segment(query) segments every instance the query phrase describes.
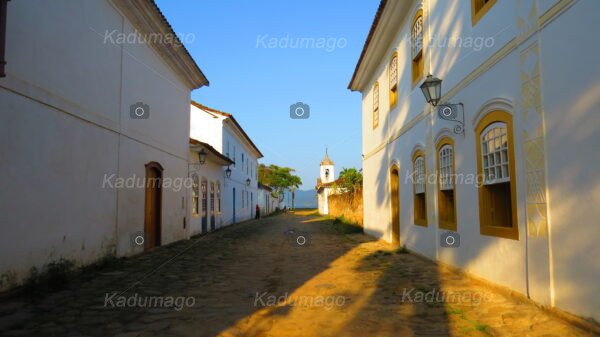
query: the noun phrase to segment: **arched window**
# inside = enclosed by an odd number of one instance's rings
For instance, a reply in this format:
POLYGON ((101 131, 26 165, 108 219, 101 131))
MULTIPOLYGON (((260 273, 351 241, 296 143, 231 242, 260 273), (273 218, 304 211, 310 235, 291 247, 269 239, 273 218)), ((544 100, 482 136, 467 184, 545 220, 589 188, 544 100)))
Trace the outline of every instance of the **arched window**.
POLYGON ((192 183, 193 181, 192 188, 192 214, 196 216, 199 215, 199 179, 198 175, 194 174, 192 176, 192 183))
POLYGON ((397 102, 398 92, 398 61, 397 52, 394 52, 390 61, 389 68, 389 88, 390 108, 395 106, 397 102))
POLYGON ((439 178, 438 183, 438 205, 439 227, 442 228, 456 231, 457 227, 456 214, 455 172, 454 147, 454 141, 448 137, 444 137, 438 142, 437 149, 437 154, 438 174, 439 178))
POLYGON ((479 187, 479 198, 480 230, 481 234, 514 239, 518 239, 518 228, 516 208, 516 180, 514 164, 514 155, 512 125, 512 116, 504 111, 494 111, 485 116, 479 123, 476 129, 477 141, 477 157, 478 173, 482 183, 479 187))
POLYGON ((424 59, 424 52, 423 39, 424 35, 423 16, 423 10, 418 10, 413 20, 413 23, 411 29, 411 46, 412 68, 412 81, 413 87, 423 77, 424 59))
POLYGON ((378 125, 379 123, 379 85, 376 81, 373 87, 373 115, 372 126, 374 130, 378 125))
POLYGON ((413 183, 414 195, 414 224, 422 226, 427 226, 426 196, 426 171, 425 156, 422 151, 416 151, 413 157, 413 177, 414 185, 413 183))
POLYGON ((474 26, 487 12, 497 1, 498 0, 471 0, 472 4, 472 25, 474 26))

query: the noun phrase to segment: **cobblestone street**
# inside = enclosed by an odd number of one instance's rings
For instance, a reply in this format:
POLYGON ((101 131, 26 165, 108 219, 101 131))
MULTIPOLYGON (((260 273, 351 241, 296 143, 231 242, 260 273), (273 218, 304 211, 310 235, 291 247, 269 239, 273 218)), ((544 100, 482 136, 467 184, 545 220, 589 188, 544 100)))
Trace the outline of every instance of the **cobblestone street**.
POLYGON ((376 241, 362 234, 350 234, 344 226, 305 212, 298 215, 280 215, 229 227, 211 234, 156 249, 149 253, 118 261, 104 268, 81 275, 70 283, 67 289, 47 294, 40 298, 22 295, 2 299, 0 303, 0 336, 250 336, 546 336, 589 336, 582 331, 528 303, 504 296, 476 282, 446 270, 411 254, 405 254, 384 243, 376 241), (119 295, 136 303, 138 298, 162 296, 190 300, 178 307, 120 306, 119 295), (298 246, 300 234, 307 242, 298 246))

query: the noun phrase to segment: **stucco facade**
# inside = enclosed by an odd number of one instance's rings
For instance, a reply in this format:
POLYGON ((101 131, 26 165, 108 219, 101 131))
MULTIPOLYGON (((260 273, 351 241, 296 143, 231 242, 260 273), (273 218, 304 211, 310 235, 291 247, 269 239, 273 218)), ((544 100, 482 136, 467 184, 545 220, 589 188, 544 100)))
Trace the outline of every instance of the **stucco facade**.
MULTIPOLYGON (((105 38, 105 33, 126 34, 173 33, 158 9, 152 2, 134 1, 122 2, 100 1, 49 3, 51 2, 9 2, 6 51, 6 77, 0 80, 0 171, 4 172, 0 185, 0 206, 2 233, 0 237, 0 288, 12 287, 27 276, 31 267, 43 268, 45 264, 63 258, 81 265, 93 262, 107 255, 125 256, 143 251, 145 246, 131 244, 132 236, 145 231, 145 193, 143 180, 147 171, 146 165, 153 162, 162 167, 163 178, 186 178, 188 171, 188 136, 184 130, 189 130, 189 110, 190 90, 209 84, 185 49, 166 45, 143 43, 118 43, 105 38), (149 117, 145 119, 131 118, 130 106, 139 102, 149 106, 149 117), (118 178, 142 181, 141 186, 118 186, 118 178)), ((162 188, 162 202, 157 236, 162 244, 185 238, 184 220, 187 212, 182 204, 187 192, 185 188, 162 188)))
POLYGON ((258 160, 263 155, 231 114, 207 107, 196 102, 192 102, 191 109, 191 118, 190 137, 209 144, 234 163, 228 166, 231 171, 230 177, 226 177, 227 167, 214 167, 202 166, 199 173, 202 179, 209 181, 222 182, 222 208, 219 219, 219 227, 251 219, 255 216, 255 207, 258 201, 258 184, 257 180, 258 160))
POLYGON ((391 242, 394 228, 399 228, 400 244, 431 259, 460 268, 472 274, 521 293, 544 305, 600 320, 599 280, 600 233, 592 220, 599 218, 600 184, 597 177, 600 164, 593 148, 600 141, 598 104, 600 99, 600 71, 595 60, 600 48, 585 37, 600 28, 594 13, 600 12, 600 3, 588 0, 543 0, 491 1, 484 14, 474 18, 474 3, 469 0, 451 1, 383 1, 349 88, 362 93, 364 201, 364 228, 367 233, 391 242), (457 175, 478 175, 478 125, 498 112, 504 112, 512 121, 512 142, 514 173, 510 178, 514 188, 514 239, 482 233, 481 187, 474 183, 455 183, 455 230, 440 229, 440 207, 439 180, 425 182, 426 209, 425 225, 417 225, 415 218, 415 187, 412 179, 415 154, 422 153, 427 174, 438 172, 440 141, 445 137, 452 140, 454 148, 454 170, 457 175), (462 103, 464 108, 464 133, 453 133, 457 123, 440 119, 434 107, 427 103, 419 87, 425 76, 414 81, 414 72, 411 33, 418 14, 422 13, 423 37, 423 75, 431 74, 443 80, 441 102, 462 103), (440 236, 447 231, 460 234, 460 247, 441 247, 440 236), (398 204, 392 207, 391 186, 392 173, 397 171, 400 183, 398 204), (390 60, 397 54, 397 81, 390 81, 390 60), (397 85, 397 103, 391 104, 390 85, 397 85), (377 86, 379 90, 378 111, 374 107, 374 90, 377 86), (392 223, 393 211, 397 205, 400 221, 392 223))

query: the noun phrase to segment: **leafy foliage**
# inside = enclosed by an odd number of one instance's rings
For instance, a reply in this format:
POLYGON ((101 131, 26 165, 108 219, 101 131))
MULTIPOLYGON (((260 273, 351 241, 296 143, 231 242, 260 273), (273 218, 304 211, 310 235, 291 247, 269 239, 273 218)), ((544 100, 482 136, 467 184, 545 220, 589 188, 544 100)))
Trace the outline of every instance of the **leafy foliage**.
POLYGON ((272 164, 268 166, 260 163, 258 170, 258 179, 259 183, 269 186, 273 189, 274 196, 278 197, 282 197, 285 190, 287 189, 293 192, 297 188, 302 184, 301 178, 293 174, 295 170, 288 167, 282 167, 272 164))
POLYGON ((363 180, 362 172, 354 168, 343 168, 339 175, 339 179, 335 183, 336 187, 340 188, 348 192, 352 192, 352 193, 358 189, 361 189, 363 180))

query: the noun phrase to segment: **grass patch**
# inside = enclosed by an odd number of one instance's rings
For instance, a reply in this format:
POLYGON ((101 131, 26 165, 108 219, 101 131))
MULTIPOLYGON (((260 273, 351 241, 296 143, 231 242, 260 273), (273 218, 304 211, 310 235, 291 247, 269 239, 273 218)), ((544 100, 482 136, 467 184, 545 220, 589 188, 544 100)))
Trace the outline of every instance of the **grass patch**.
POLYGON ((334 218, 329 227, 336 233, 341 234, 356 234, 363 233, 362 227, 358 224, 350 221, 342 216, 334 218))
POLYGON ((96 277, 99 272, 115 269, 119 264, 121 259, 116 258, 113 254, 108 254, 99 260, 91 264, 79 267, 77 267, 74 261, 63 258, 49 263, 39 269, 36 266, 31 268, 28 276, 24 281, 21 287, 15 291, 26 294, 33 298, 40 298, 52 292, 63 290, 68 288, 74 280, 87 281, 96 277))
POLYGON ((485 324, 483 324, 479 323, 475 325, 474 329, 481 332, 486 333, 488 333, 489 326, 485 324))
POLYGON ((406 245, 403 245, 403 246, 397 249, 395 253, 398 254, 408 254, 410 253, 408 249, 407 250, 406 245))
POLYGON ((26 293, 35 294, 43 292, 58 290, 66 288, 73 275, 75 274, 75 265, 73 261, 62 258, 58 260, 48 263, 41 271, 34 267, 30 268, 30 273, 28 277, 24 282, 23 287, 26 293))
POLYGON ((464 310, 456 308, 452 306, 448 306, 447 311, 448 314, 457 315, 462 315, 464 314, 464 310))
POLYGON ((472 331, 477 331, 489 336, 492 336, 489 325, 467 318, 464 310, 456 308, 452 306, 447 306, 446 312, 450 315, 456 315, 470 326, 462 329, 463 333, 467 334, 472 331))

